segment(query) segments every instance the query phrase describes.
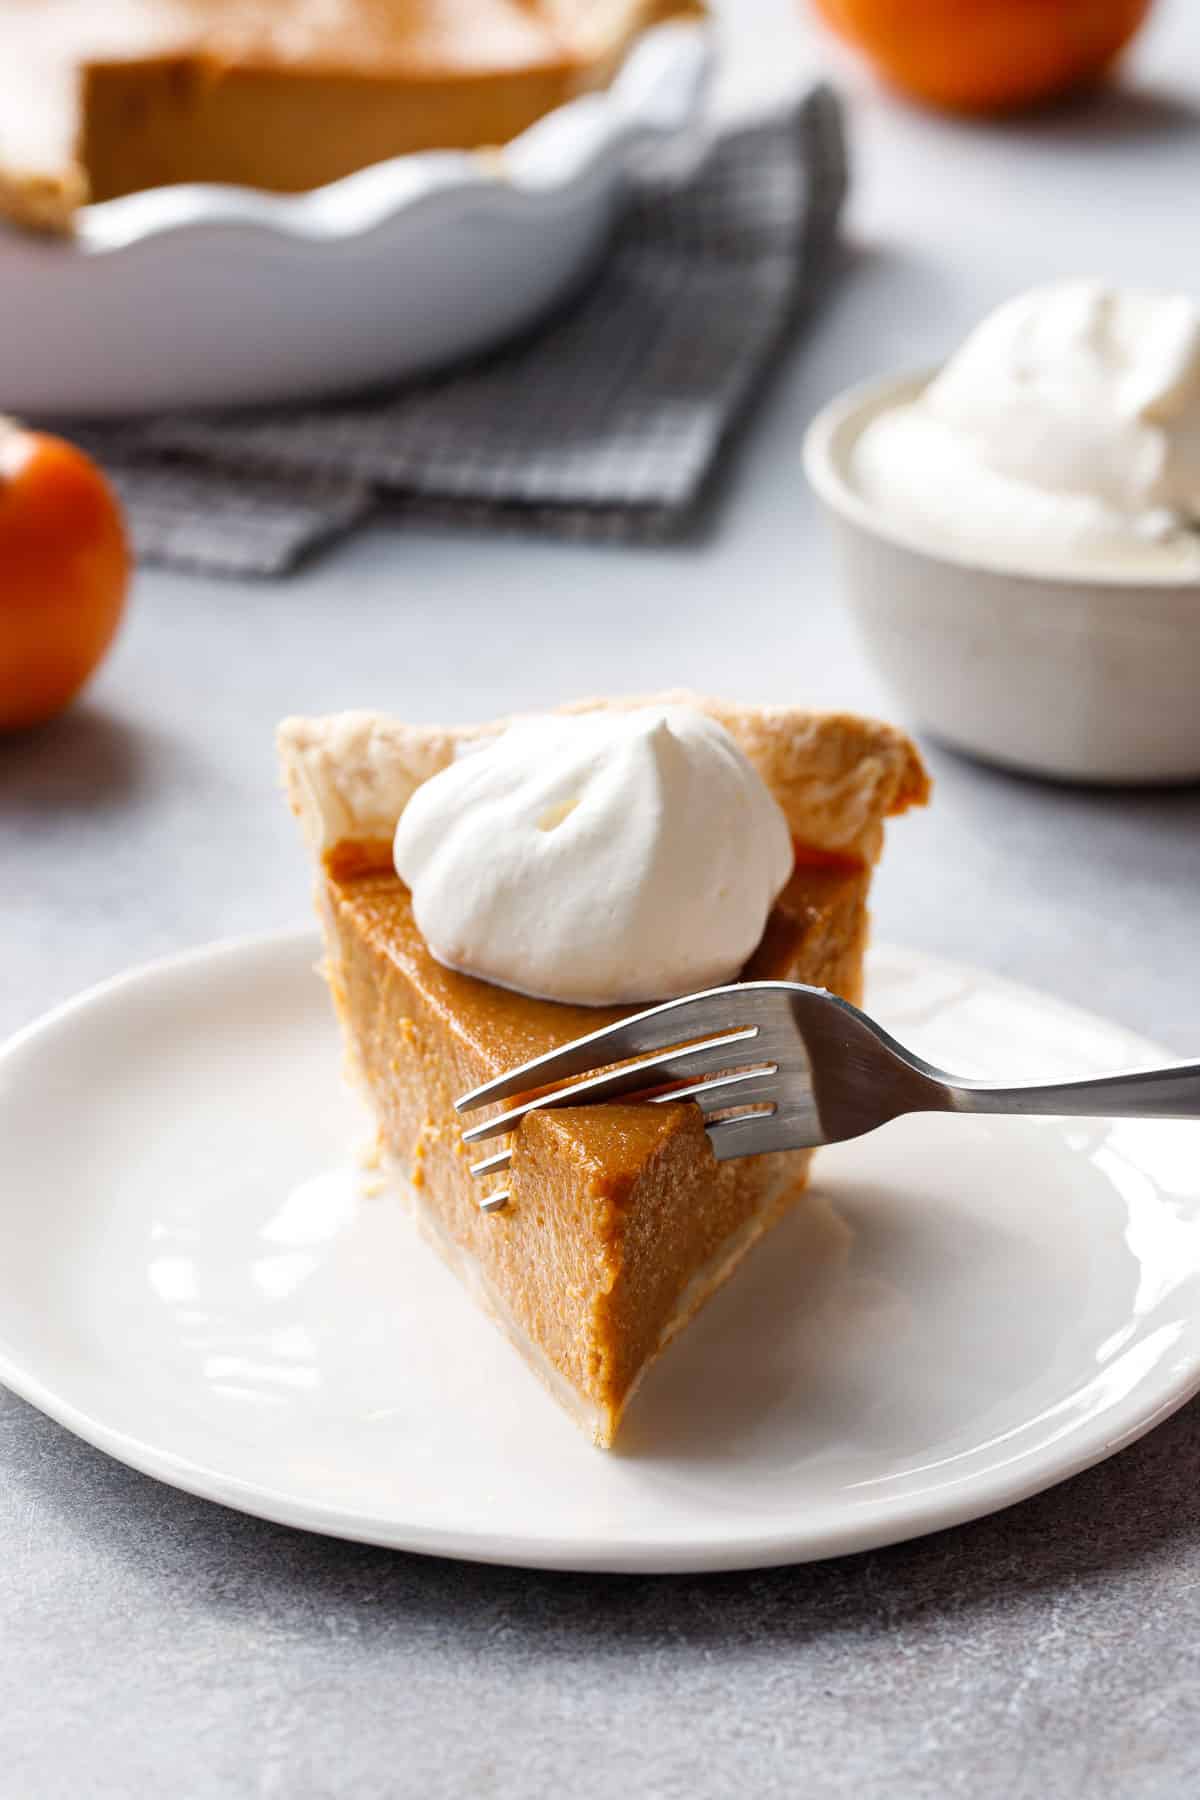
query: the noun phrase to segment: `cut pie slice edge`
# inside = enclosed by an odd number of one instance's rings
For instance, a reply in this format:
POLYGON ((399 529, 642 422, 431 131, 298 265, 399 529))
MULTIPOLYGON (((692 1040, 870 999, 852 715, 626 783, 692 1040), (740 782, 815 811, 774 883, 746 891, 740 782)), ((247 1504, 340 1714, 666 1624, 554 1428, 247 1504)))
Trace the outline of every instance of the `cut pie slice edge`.
MULTIPOLYGON (((394 827, 414 791, 464 749, 500 731, 508 721, 453 729, 409 725, 380 714, 357 712, 283 722, 278 737, 285 788, 319 864, 318 903, 327 945, 326 969, 354 1075, 373 1111, 387 1161, 407 1180, 419 1225, 553 1393, 600 1446, 611 1446, 625 1408, 649 1365, 804 1191, 812 1153, 800 1150, 717 1164, 695 1105, 609 1105, 532 1114, 513 1135, 508 1207, 485 1215, 453 1103, 458 1095, 510 1067, 631 1010, 586 1008, 533 999, 447 969, 433 958, 416 925, 408 892, 391 867, 394 827)), ((682 692, 643 698, 584 702, 566 711, 687 703, 719 719, 743 749, 785 812, 798 848, 795 870, 744 973, 747 979, 796 979, 860 999, 870 874, 882 846, 884 820, 926 800, 929 780, 912 742, 890 726, 846 715, 735 706, 682 692)))

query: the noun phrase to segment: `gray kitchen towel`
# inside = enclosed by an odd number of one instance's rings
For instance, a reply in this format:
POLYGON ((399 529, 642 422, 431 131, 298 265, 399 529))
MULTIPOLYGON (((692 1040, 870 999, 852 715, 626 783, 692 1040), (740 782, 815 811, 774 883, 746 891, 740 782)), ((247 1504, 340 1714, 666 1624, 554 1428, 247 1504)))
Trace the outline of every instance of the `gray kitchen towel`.
POLYGON ((67 429, 106 465, 126 505, 138 554, 147 561, 236 575, 279 575, 383 505, 429 519, 482 527, 515 526, 616 539, 670 536, 692 518, 721 445, 798 308, 819 290, 847 183, 840 109, 830 90, 818 87, 787 111, 719 138, 685 183, 642 186, 597 274, 583 295, 520 343, 434 379, 348 401, 234 414, 176 416, 67 429))

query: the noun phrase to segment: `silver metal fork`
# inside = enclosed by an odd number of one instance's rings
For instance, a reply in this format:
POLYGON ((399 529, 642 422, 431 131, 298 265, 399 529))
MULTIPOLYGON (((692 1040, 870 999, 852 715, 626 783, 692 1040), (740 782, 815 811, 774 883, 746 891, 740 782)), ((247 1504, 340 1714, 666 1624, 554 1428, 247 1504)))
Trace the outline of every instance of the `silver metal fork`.
MULTIPOLYGON (((519 1095, 534 1095, 463 1132, 464 1143, 478 1143, 510 1132, 533 1110, 589 1105, 619 1099, 662 1103, 692 1100, 700 1107, 717 1160, 816 1146, 854 1138, 908 1112, 936 1112, 1111 1117, 1200 1118, 1200 1062, 1059 1083, 998 1087, 955 1077, 914 1055, 858 1008, 824 990, 788 982, 763 981, 714 989, 659 1004, 539 1056, 462 1096, 455 1104, 461 1114, 519 1095)), ((508 1169, 512 1151, 505 1149, 472 1165, 472 1174, 483 1177, 508 1169)), ((511 1198, 505 1189, 482 1195, 481 1210, 498 1212, 511 1198)))

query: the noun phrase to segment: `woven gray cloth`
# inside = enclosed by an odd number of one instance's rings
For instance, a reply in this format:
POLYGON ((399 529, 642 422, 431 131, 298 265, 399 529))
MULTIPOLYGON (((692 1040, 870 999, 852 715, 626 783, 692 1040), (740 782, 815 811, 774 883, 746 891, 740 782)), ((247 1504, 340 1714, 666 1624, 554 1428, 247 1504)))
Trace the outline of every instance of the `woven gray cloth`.
POLYGON ((830 91, 819 87, 787 112, 720 137, 685 184, 641 187, 588 291, 521 343, 438 378, 354 400, 292 408, 66 428, 105 464, 126 504, 138 553, 144 560, 237 575, 279 575, 381 506, 478 527, 512 526, 613 538, 668 536, 687 527, 721 447, 796 311, 820 290, 847 182, 840 110, 830 91))

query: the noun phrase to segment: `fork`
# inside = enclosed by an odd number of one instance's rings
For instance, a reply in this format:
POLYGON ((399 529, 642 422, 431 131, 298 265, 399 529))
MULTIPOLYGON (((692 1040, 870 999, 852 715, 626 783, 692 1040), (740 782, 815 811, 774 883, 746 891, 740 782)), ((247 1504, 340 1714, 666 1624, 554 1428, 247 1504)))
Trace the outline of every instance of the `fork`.
MULTIPOLYGON (((1200 1118, 1200 1062, 1057 1083, 998 1087, 948 1074, 905 1048, 862 1010, 825 990, 785 981, 758 981, 716 988, 656 1005, 538 1056, 461 1096, 454 1105, 461 1114, 516 1096, 532 1096, 462 1132, 470 1145, 512 1132, 531 1111, 626 1100, 661 1104, 690 1100, 699 1106, 717 1160, 818 1146, 858 1137, 903 1114, 918 1112, 1142 1118, 1200 1118)), ((507 1148, 472 1164, 473 1176, 501 1174, 512 1162, 507 1148)), ((496 1213, 509 1202, 509 1189, 482 1194, 480 1210, 496 1213)))

